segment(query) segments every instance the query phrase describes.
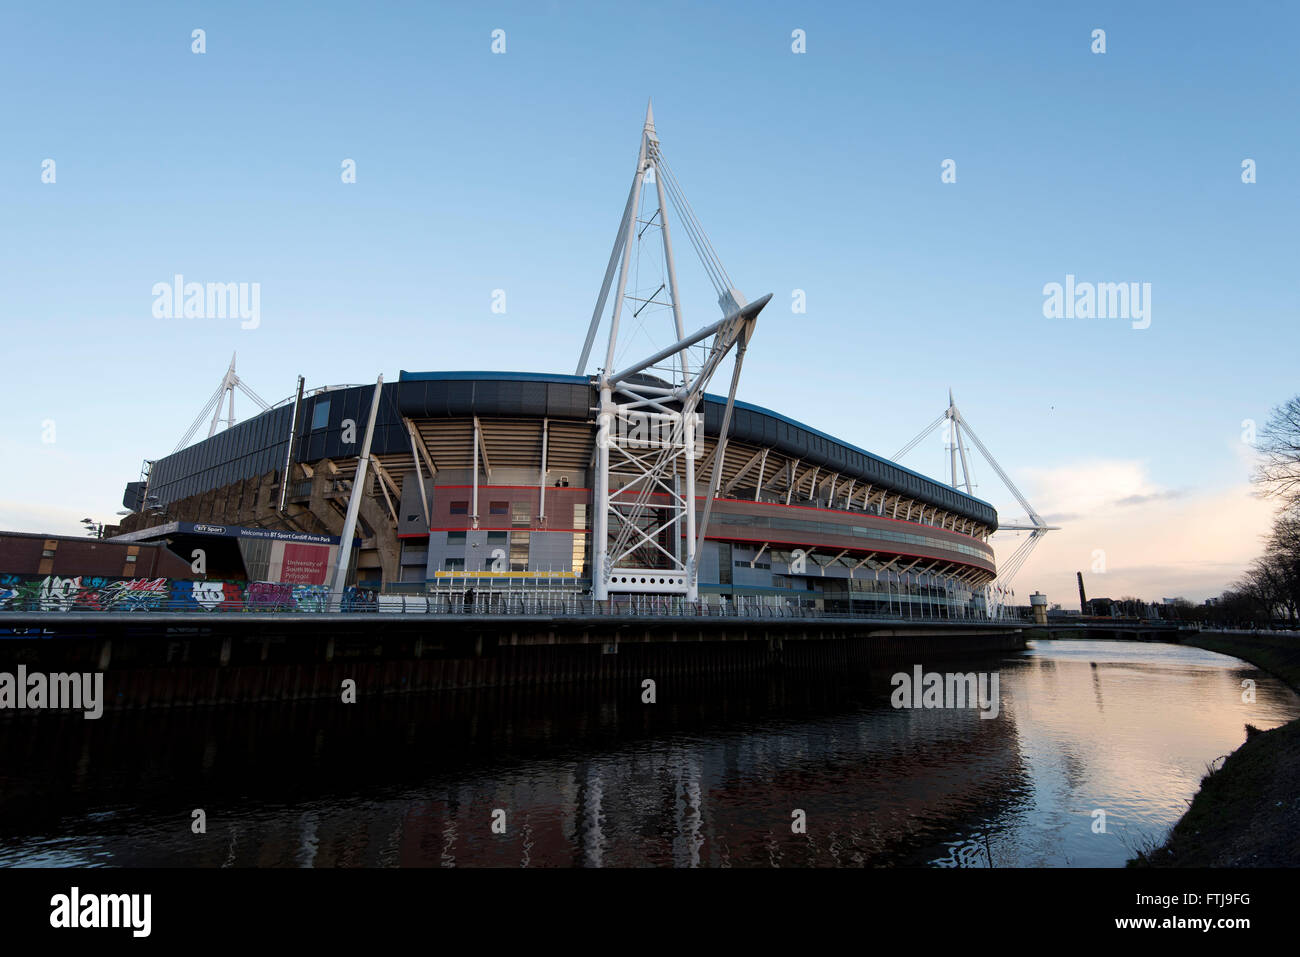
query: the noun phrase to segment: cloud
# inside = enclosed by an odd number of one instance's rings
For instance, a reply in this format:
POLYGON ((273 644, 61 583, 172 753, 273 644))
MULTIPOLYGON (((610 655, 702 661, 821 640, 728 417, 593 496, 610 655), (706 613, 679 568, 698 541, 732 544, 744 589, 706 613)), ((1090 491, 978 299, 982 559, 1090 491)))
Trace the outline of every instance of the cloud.
POLYGON ((1171 500, 1183 497, 1187 494, 1187 490, 1169 490, 1147 494, 1127 496, 1116 501, 1113 505, 1120 506, 1127 506, 1145 504, 1150 502, 1171 500))
MULTIPOLYGON (((1214 489, 1167 489, 1154 482, 1142 462, 1094 460, 1057 468, 1030 470, 1023 485, 1029 501, 1063 528, 1046 534, 1013 583, 1019 601, 1036 589, 1047 594, 1049 602, 1077 606, 1076 572, 1082 571, 1088 596, 1117 598, 1131 593, 1147 600, 1181 596, 1196 601, 1222 593, 1259 553, 1275 512, 1274 503, 1259 499, 1249 483, 1214 489)), ((997 536, 993 541, 1001 562, 1025 539, 1023 534, 997 536)))

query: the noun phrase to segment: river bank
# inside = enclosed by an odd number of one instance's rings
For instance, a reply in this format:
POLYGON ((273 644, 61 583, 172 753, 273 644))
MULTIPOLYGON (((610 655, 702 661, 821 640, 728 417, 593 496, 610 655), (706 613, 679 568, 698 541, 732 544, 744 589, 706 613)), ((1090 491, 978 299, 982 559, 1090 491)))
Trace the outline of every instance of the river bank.
MULTIPOLYGON (((1186 814, 1172 830, 1164 845, 1128 861, 1130 866, 1178 867, 1300 867, 1300 719, 1266 732, 1256 732, 1248 726, 1246 742, 1206 775, 1186 814)), ((1185 638, 1182 643, 1235 657, 1262 668, 1300 692, 1300 640, 1268 634, 1232 634, 1205 632, 1185 638)))

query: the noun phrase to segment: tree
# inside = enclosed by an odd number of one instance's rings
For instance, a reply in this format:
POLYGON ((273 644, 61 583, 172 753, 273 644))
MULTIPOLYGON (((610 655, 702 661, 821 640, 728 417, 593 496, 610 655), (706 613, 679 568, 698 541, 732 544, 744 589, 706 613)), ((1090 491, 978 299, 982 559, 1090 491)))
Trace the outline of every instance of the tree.
POLYGON ((1256 448, 1262 458, 1252 478, 1265 495, 1282 499, 1284 509, 1291 510, 1300 507, 1300 396, 1296 396, 1271 411, 1269 419, 1257 436, 1256 448))
POLYGON ((1265 553, 1258 563, 1266 566, 1268 579, 1272 587, 1276 606, 1280 613, 1284 613, 1288 620, 1294 622, 1300 609, 1300 517, 1284 514, 1277 519, 1267 540, 1265 553))
POLYGON ((1268 421, 1257 437, 1256 448, 1261 458, 1251 478, 1263 495, 1280 499, 1281 509, 1265 542, 1264 553, 1254 561, 1235 585, 1225 591, 1208 617, 1229 624, 1268 624, 1282 617, 1293 625, 1300 619, 1300 396, 1296 396, 1271 411, 1268 421))

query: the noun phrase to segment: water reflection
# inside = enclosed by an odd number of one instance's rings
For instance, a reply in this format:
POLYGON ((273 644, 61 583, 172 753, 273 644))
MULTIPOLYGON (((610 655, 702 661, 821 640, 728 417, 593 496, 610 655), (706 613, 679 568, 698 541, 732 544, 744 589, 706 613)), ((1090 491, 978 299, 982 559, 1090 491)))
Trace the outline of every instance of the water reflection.
POLYGON ((0 864, 263 866, 1003 866, 1121 865, 1141 837, 1162 832, 1179 818, 1210 761, 1241 744, 1246 721, 1266 729, 1300 715, 1300 700, 1279 682, 1234 660, 1194 649, 1145 642, 1041 642, 1023 654, 955 663, 924 661, 927 670, 1000 670, 1001 710, 996 720, 981 720, 975 710, 895 710, 889 705, 890 670, 845 679, 739 681, 708 687, 664 679, 655 705, 642 705, 639 688, 521 694, 514 690, 386 699, 350 706, 308 701, 292 706, 107 715, 95 723, 73 718, 0 723, 0 864), (190 832, 194 808, 207 812, 207 834, 190 832), (1242 678, 1256 681, 1256 702, 1242 702, 1242 678), (807 835, 790 831, 796 810, 807 816, 807 835), (505 811, 506 834, 490 829, 496 810, 505 811), (1093 833, 1097 810, 1106 814, 1106 833, 1093 833))

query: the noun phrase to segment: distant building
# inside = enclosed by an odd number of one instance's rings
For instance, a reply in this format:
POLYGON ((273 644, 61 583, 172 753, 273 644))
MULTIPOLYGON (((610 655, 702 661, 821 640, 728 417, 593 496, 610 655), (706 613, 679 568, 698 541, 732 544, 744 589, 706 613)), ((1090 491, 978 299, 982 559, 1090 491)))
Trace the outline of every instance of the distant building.
POLYGON ((1108 598, 1096 598, 1086 600, 1081 614, 1090 616, 1117 617, 1117 609, 1115 603, 1108 598))
POLYGON ((191 577, 191 565, 168 549, 165 542, 127 542, 84 537, 0 531, 0 573, 11 575, 70 577, 81 576, 143 578, 170 577, 191 577))

